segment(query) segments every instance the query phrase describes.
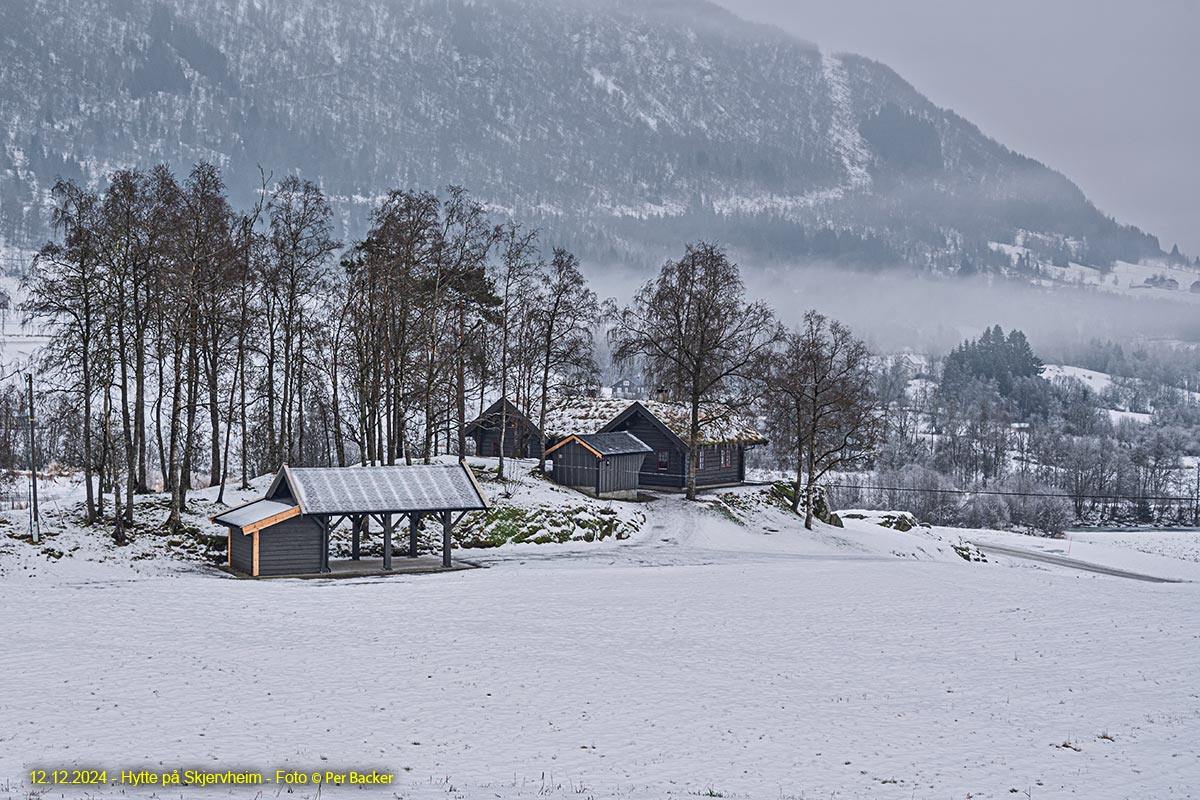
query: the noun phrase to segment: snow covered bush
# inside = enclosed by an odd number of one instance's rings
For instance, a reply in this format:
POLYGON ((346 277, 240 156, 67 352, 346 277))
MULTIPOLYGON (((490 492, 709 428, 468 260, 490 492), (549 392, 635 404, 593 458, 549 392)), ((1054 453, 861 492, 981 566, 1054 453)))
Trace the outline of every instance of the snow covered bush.
POLYGON ((1008 507, 1011 524, 1028 532, 1057 536, 1074 522, 1075 517, 1071 504, 1066 498, 1056 495, 1054 489, 1027 476, 1015 475, 1001 485, 1007 493, 1004 498, 1008 507))
POLYGON ((993 494, 975 494, 968 498, 961 509, 961 521, 964 526, 970 528, 993 529, 1004 529, 1008 527, 1011 520, 1008 506, 1004 497, 993 494))
POLYGON ((919 521, 942 525, 953 525, 959 520, 959 497, 952 491, 956 488, 949 479, 937 471, 912 463, 899 469, 880 472, 878 478, 882 496, 876 500, 877 507, 887 508, 907 508, 919 521))

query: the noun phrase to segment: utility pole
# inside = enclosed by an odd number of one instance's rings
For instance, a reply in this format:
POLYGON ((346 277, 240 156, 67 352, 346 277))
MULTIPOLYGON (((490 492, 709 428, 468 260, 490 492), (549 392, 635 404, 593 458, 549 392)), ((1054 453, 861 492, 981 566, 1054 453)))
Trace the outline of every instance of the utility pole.
POLYGON ((1193 508, 1193 527, 1200 527, 1200 461, 1196 466, 1196 483, 1193 508))
POLYGON ((33 379, 32 373, 27 373, 28 416, 29 450, 28 458, 31 484, 31 506, 30 529, 32 542, 36 544, 40 542, 40 522, 38 506, 37 483, 35 448, 35 425, 33 379))

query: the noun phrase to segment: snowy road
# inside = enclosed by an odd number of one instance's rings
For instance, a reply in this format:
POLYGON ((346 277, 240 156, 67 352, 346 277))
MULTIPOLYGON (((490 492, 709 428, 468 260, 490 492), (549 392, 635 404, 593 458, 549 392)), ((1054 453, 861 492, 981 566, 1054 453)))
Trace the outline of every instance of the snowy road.
POLYGON ((1164 578, 1090 563, 1062 556, 985 542, 974 542, 983 552, 1004 555, 1066 567, 1072 569, 1105 575, 1154 583, 1182 583, 1180 579, 1164 578))

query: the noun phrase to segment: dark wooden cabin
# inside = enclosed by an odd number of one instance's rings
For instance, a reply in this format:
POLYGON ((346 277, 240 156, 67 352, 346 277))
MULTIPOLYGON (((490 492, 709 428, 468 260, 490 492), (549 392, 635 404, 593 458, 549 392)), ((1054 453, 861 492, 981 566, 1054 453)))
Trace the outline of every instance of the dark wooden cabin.
POLYGON ((569 436, 547 450, 547 456, 551 457, 553 466, 551 476, 555 482, 599 498, 631 500, 636 499, 643 462, 653 449, 628 432, 577 434, 569 436))
POLYGON ((541 448, 545 446, 545 438, 536 425, 505 398, 495 402, 478 417, 465 427, 465 436, 475 441, 475 455, 485 457, 498 457, 503 446, 504 456, 510 458, 540 458, 541 448), (505 435, 501 436, 502 415, 505 423, 505 435))
MULTIPOLYGON (((681 489, 687 488, 691 449, 687 441, 689 412, 682 404, 647 401, 634 402, 602 428, 601 432, 628 431, 653 450, 640 469, 639 485, 652 488, 681 489)), ((745 456, 747 448, 765 443, 765 439, 745 423, 719 409, 711 407, 705 411, 711 417, 702 421, 696 472, 696 484, 699 488, 735 485, 745 481, 745 456)))
POLYGON ((328 468, 282 468, 264 498, 216 515, 212 521, 228 528, 228 567, 236 572, 255 577, 317 575, 331 572, 329 560, 330 531, 348 520, 352 530, 352 561, 358 561, 364 520, 377 519, 383 534, 383 570, 392 570, 392 534, 400 523, 407 519, 409 531, 408 556, 417 558, 418 532, 423 518, 432 517, 442 523, 442 567, 451 568, 451 527, 468 512, 488 509, 488 503, 468 467, 462 464, 328 468))

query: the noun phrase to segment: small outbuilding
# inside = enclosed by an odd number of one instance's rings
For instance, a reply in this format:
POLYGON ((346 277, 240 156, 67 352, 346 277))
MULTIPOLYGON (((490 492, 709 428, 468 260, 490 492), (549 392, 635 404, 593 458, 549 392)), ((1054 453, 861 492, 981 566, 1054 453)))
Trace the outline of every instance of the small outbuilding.
POLYGON ((636 499, 642 462, 653 449, 629 432, 578 434, 568 436, 546 452, 552 460, 551 478, 558 483, 600 498, 619 499, 636 499))
POLYGON ((376 520, 383 532, 383 571, 393 569, 392 534, 405 519, 409 529, 408 557, 418 558, 418 534, 423 518, 432 517, 442 522, 442 568, 451 568, 451 528, 467 513, 490 507, 469 468, 465 464, 323 468, 281 468, 265 497, 214 516, 212 521, 228 528, 228 565, 232 570, 251 576, 314 575, 330 573, 330 534, 340 523, 350 521, 352 532, 352 561, 360 561, 360 541, 365 521, 376 520))
POLYGON ((537 425, 508 400, 501 399, 492 404, 477 418, 468 423, 464 430, 465 436, 475 441, 475 455, 483 457, 498 457, 503 449, 505 458, 539 458, 545 443, 545 438, 537 425))

